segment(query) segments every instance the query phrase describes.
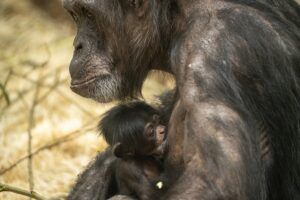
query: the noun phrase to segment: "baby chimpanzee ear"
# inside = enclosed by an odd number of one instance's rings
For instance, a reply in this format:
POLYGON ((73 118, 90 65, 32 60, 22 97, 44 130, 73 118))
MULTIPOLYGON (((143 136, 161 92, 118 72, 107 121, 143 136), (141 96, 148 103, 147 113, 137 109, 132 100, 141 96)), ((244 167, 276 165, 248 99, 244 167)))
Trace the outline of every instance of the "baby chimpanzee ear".
POLYGON ((122 158, 123 157, 122 154, 123 150, 122 149, 122 144, 120 143, 118 143, 114 145, 112 151, 113 149, 113 154, 117 157, 122 158))
POLYGON ((129 157, 134 155, 134 153, 128 149, 124 148, 124 145, 120 144, 122 143, 118 143, 114 145, 112 151, 113 149, 113 153, 116 157, 121 158, 129 157))

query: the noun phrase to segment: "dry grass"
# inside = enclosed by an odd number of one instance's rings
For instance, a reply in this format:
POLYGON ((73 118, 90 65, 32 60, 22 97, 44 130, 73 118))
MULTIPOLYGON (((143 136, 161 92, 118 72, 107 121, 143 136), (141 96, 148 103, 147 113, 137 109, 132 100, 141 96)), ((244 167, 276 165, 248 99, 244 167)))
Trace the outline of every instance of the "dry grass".
MULTIPOLYGON (((0 0, 0 85, 5 86, 5 90, 0 90, 0 172, 28 154, 28 130, 33 134, 32 147, 34 152, 39 148, 57 141, 58 139, 75 131, 67 140, 60 144, 43 150, 33 157, 33 173, 35 190, 46 197, 54 197, 65 196, 76 177, 83 169, 96 153, 104 149, 106 145, 101 138, 97 136, 95 128, 99 115, 113 105, 101 105, 89 100, 77 96, 69 90, 69 83, 68 64, 72 54, 72 41, 74 37, 74 32, 70 27, 53 21, 41 12, 35 9, 26 0, 0 0)), ((29 188, 28 179, 28 160, 25 159, 13 169, 0 176, 0 182, 27 189, 29 188)), ((150 79, 146 81, 143 93, 147 100, 151 101, 154 94, 158 94, 167 88, 162 86, 166 82, 158 82, 150 79)), ((28 199, 21 196, 10 193, 0 193, 0 199, 28 199)), ((170 82, 167 87, 172 87, 170 82)))

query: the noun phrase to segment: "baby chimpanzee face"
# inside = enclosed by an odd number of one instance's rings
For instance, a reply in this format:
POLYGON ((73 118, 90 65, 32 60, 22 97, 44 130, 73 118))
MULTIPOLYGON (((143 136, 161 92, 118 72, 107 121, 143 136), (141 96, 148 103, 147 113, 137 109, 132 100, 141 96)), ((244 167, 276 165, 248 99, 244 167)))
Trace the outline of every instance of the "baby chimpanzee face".
POLYGON ((146 103, 141 101, 136 101, 125 104, 121 104, 113 108, 106 113, 105 114, 99 125, 100 130, 106 140, 113 148, 114 154, 118 157, 147 156, 153 155, 158 156, 163 156, 163 149, 162 147, 165 139, 166 131, 166 127, 161 124, 159 115, 157 110, 146 103))
POLYGON ((152 117, 151 121, 147 122, 145 126, 143 133, 143 140, 145 140, 140 143, 143 144, 143 147, 140 146, 137 150, 137 153, 143 155, 159 155, 163 153, 161 148, 159 148, 162 144, 165 138, 166 134, 165 126, 161 125, 159 116, 155 113, 152 117))
POLYGON ((156 114, 155 113, 145 125, 143 130, 141 130, 141 137, 134 138, 137 140, 137 141, 134 146, 130 146, 124 143, 119 143, 115 144, 113 148, 114 153, 117 157, 124 158, 122 157, 141 156, 153 156, 162 157, 164 153, 163 143, 165 139, 166 135, 166 127, 160 124, 160 120, 158 115, 156 114))

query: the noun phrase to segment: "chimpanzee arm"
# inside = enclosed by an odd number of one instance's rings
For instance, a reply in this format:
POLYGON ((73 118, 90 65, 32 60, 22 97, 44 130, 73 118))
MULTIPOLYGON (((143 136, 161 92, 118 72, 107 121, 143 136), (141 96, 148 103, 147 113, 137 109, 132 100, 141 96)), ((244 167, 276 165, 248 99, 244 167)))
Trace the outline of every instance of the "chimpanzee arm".
POLYGON ((79 177, 75 185, 69 195, 67 199, 70 200, 104 200, 108 198, 114 194, 114 189, 117 185, 113 185, 113 175, 115 171, 115 166, 114 164, 116 159, 113 155, 109 147, 105 152, 98 154, 96 158, 79 177))
POLYGON ((117 169, 117 178, 120 184, 120 194, 127 195, 131 195, 127 192, 133 193, 141 200, 147 200, 158 199, 157 192, 153 183, 151 183, 139 165, 137 165, 135 161, 121 161, 116 164, 118 164, 117 169))
POLYGON ((182 51, 173 54, 178 56, 172 61, 177 64, 173 68, 177 75, 176 80, 180 98, 173 112, 170 123, 168 137, 170 145, 170 149, 167 161, 171 165, 182 162, 184 167, 181 174, 167 193, 165 199, 189 199, 214 200, 218 199, 229 200, 265 199, 264 176, 259 156, 257 133, 252 114, 240 95, 240 83, 235 79, 233 70, 228 57, 222 55, 223 51, 219 52, 219 31, 214 27, 218 24, 211 19, 210 24, 205 24, 205 27, 195 27, 192 34, 201 33, 201 37, 197 37, 187 34, 188 40, 182 39, 182 51), (182 154, 172 146, 180 141, 178 134, 182 137, 182 154), (202 38, 195 42, 190 38, 202 38))
MULTIPOLYGON (((188 107, 184 106, 186 108, 186 113, 183 128, 184 139, 183 146, 183 160, 185 168, 175 183, 168 192, 166 199, 190 199, 213 200, 220 199, 227 200, 232 199, 236 200, 253 199, 263 199, 260 192, 263 187, 261 178, 263 175, 257 166, 259 166, 257 155, 257 147, 253 143, 254 132, 244 120, 237 112, 220 102, 195 102, 188 107)), ((177 132, 173 134, 181 134, 177 132)), ((175 130, 171 128, 170 131, 175 130)))

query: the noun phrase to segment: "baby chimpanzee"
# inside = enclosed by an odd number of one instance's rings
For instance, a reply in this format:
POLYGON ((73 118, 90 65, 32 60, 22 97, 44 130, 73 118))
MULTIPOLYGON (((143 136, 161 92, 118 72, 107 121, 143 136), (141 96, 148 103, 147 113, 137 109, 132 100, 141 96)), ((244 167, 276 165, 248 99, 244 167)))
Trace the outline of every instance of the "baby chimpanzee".
POLYGON ((100 122, 99 128, 108 144, 112 146, 114 155, 119 158, 116 164, 116 180, 118 184, 120 194, 134 196, 141 200, 157 199, 164 182, 159 178, 162 171, 162 160, 166 147, 166 127, 160 124, 159 112, 149 105, 141 101, 137 101, 125 104, 121 104, 108 111, 100 122))

